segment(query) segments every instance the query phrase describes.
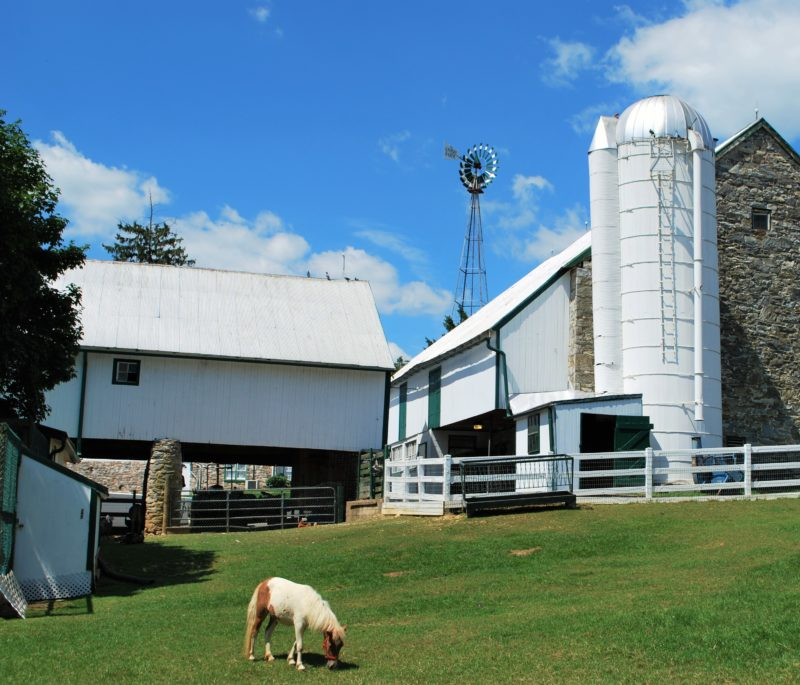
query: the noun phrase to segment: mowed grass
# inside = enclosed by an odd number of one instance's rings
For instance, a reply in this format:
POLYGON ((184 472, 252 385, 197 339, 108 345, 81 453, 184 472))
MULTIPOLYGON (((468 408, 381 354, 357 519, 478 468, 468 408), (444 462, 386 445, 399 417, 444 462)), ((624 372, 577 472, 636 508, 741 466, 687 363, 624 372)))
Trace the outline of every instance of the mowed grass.
POLYGON ((789 500, 588 506, 468 519, 458 515, 441 519, 388 518, 343 525, 261 533, 180 535, 149 539, 142 545, 105 544, 104 556, 118 570, 158 579, 156 585, 141 587, 102 579, 90 610, 85 599, 32 608, 28 620, 0 620, 0 682, 13 683, 402 683, 800 683, 800 500, 789 500), (306 633, 305 673, 295 672, 284 660, 293 639, 292 630, 279 625, 272 641, 276 662, 249 662, 241 655, 246 606, 253 588, 265 576, 280 575, 315 586, 349 628, 340 671, 325 669, 319 633, 306 633))

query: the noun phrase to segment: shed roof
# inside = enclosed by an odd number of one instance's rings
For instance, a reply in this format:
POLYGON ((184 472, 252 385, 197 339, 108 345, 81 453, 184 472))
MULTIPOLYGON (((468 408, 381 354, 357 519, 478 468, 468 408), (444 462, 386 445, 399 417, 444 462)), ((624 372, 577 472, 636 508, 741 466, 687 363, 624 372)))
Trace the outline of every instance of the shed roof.
POLYGON ((392 377, 394 383, 419 368, 430 364, 453 353, 459 349, 471 346, 483 339, 488 338, 492 331, 500 327, 520 309, 529 303, 545 287, 566 268, 573 264, 585 255, 590 248, 591 242, 591 233, 587 232, 560 253, 546 260, 445 335, 414 357, 392 377))
POLYGON ((332 280, 137 263, 87 260, 83 267, 63 274, 56 283, 59 288, 75 282, 82 290, 82 349, 138 352, 170 355, 392 370, 393 364, 370 286, 366 281, 332 280))

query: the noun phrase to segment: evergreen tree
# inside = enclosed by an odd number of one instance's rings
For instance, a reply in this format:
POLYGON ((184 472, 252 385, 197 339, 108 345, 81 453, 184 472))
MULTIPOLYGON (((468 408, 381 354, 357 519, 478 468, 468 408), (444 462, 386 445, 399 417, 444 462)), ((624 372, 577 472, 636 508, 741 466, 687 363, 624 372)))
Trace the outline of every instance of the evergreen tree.
MULTIPOLYGON (((459 318, 458 324, 456 323, 451 315, 446 315, 443 320, 443 326, 445 330, 444 336, 458 325, 466 320, 469 316, 462 305, 459 305, 457 311, 459 318)), ((429 347, 434 344, 435 340, 425 337, 426 346, 429 347)))
POLYGON ((80 292, 74 285, 59 292, 52 284, 60 274, 84 263, 86 247, 63 243, 62 234, 69 222, 55 212, 59 194, 38 155, 18 122, 5 123, 5 111, 0 110, 0 396, 13 414, 31 424, 43 420, 48 411, 44 396, 45 392, 73 377, 75 360, 82 331, 79 320, 80 292))
POLYGON ((153 208, 151 199, 150 208, 150 217, 148 225, 144 226, 135 221, 130 224, 119 222, 117 227, 118 231, 113 245, 102 245, 110 253, 114 260, 119 261, 174 265, 181 266, 191 266, 195 265, 195 260, 189 259, 185 249, 180 245, 184 240, 173 233, 170 226, 165 222, 153 223, 153 208))

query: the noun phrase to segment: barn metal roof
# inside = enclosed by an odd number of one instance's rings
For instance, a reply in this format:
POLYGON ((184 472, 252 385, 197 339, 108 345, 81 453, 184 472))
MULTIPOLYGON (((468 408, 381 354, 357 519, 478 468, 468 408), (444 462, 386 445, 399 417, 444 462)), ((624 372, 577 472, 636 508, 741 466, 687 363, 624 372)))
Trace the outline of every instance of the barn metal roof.
POLYGON ((370 286, 366 281, 332 280, 137 263, 87 260, 82 268, 65 273, 56 281, 59 288, 73 282, 82 289, 83 349, 123 351, 174 355, 390 370, 394 368, 370 286))
POLYGON ((561 252, 546 260, 518 281, 485 305, 462 323, 414 357, 394 375, 392 381, 396 382, 416 370, 453 353, 460 349, 469 347, 489 337, 492 331, 500 327, 520 309, 530 302, 539 292, 545 286, 565 268, 572 264, 591 248, 591 233, 587 232, 561 252))

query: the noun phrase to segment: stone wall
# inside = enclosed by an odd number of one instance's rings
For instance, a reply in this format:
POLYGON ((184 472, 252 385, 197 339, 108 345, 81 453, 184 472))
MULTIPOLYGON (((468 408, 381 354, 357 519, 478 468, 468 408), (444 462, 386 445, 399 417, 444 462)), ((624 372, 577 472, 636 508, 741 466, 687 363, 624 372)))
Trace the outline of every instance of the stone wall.
POLYGON ((68 468, 108 488, 109 492, 130 492, 135 491, 141 495, 144 483, 143 478, 147 461, 134 460, 92 459, 84 457, 78 464, 67 464, 68 468))
POLYGON ((570 275, 570 321, 568 363, 568 369, 570 388, 576 390, 594 392, 594 357, 591 258, 587 258, 584 262, 573 269, 570 275))
POLYGON ((756 444, 799 443, 800 439, 800 283, 797 276, 800 263, 800 162, 769 125, 758 125, 736 145, 722 153, 717 162, 717 199, 720 293, 723 415, 723 437, 729 443, 743 440, 756 444), (768 208, 771 213, 768 231, 753 231, 751 215, 754 206, 768 208))

